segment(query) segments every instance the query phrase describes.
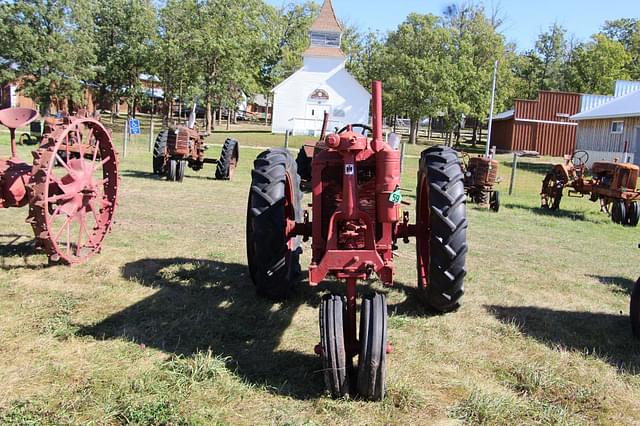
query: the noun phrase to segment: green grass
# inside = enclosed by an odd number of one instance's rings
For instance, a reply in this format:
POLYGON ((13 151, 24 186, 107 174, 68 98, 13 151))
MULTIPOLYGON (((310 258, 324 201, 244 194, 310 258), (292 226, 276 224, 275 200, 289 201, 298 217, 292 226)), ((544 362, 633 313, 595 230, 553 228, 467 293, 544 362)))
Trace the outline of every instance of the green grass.
MULTIPOLYGON (((25 221, 27 209, 10 209, 0 212, 0 424, 424 424, 458 422, 473 424, 635 424, 640 418, 640 344, 631 337, 627 315, 630 290, 638 275, 637 230, 616 226, 587 199, 563 198, 560 212, 548 213, 539 209, 539 187, 550 158, 521 160, 513 196, 507 195, 511 156, 499 156, 503 207, 498 215, 469 205, 469 254, 464 305, 455 313, 433 317, 417 300, 413 243, 399 248, 397 286, 386 290, 390 306, 389 337, 395 349, 388 359, 387 398, 381 403, 331 399, 324 395, 320 363, 312 348, 318 341, 317 309, 322 294, 339 286, 331 282, 312 289, 303 280, 291 300, 278 305, 256 298, 247 272, 244 242, 244 220, 252 161, 264 146, 283 144, 283 136, 260 132, 244 132, 234 127, 231 132, 215 133, 208 142, 219 146, 227 135, 242 141, 240 167, 233 182, 214 181, 212 165, 197 173, 188 170, 184 183, 171 183, 152 177, 146 136, 134 138, 122 163, 121 197, 116 222, 101 254, 85 265, 46 267, 45 256, 33 254, 31 227, 25 221)), ((414 189, 420 146, 408 146, 402 187, 414 189)), ((309 264, 310 242, 304 245, 303 267, 309 264)), ((1 137, 0 154, 8 153, 6 133, 1 137)), ((299 147, 307 138, 293 137, 289 145, 299 147)), ((29 158, 30 147, 19 147, 22 158, 29 158)), ((114 140, 121 151, 122 136, 116 132, 114 140)), ((209 156, 218 156, 218 146, 213 146, 209 156)), ((411 202, 416 195, 409 191, 404 197, 411 202)))

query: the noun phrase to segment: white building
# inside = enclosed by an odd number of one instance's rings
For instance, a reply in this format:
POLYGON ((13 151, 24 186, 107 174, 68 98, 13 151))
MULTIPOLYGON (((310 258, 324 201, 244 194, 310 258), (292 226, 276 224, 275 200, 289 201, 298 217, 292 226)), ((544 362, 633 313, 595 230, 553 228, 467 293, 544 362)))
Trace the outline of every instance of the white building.
POLYGON ((576 149, 587 151, 589 155, 589 160, 587 164, 590 168, 594 161, 611 160, 628 161, 640 165, 640 82, 617 81, 613 97, 590 95, 583 103, 581 112, 571 117, 572 120, 578 121, 576 149), (587 107, 591 105, 598 105, 591 108, 587 107))
POLYGON ((319 16, 310 28, 310 47, 304 52, 304 66, 272 90, 274 95, 272 129, 273 133, 284 133, 288 131, 298 134, 318 135, 321 129, 325 111, 329 113, 329 130, 351 123, 369 123, 370 94, 345 68, 345 56, 340 47, 342 29, 335 15, 331 0, 325 0, 319 16))

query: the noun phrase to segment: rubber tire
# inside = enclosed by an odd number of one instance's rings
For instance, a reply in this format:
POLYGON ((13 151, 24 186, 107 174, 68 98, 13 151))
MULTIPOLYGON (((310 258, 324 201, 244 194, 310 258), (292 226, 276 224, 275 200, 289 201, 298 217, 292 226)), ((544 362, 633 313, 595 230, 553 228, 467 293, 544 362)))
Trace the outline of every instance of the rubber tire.
POLYGON ((233 161, 235 158, 236 164, 239 158, 239 144, 237 140, 227 138, 223 145, 221 153, 216 166, 215 178, 219 180, 230 180, 233 176, 233 172, 232 167, 235 168, 233 161))
POLYGON ((630 203, 630 207, 626 213, 625 221, 625 225, 633 227, 637 226, 640 220, 640 205, 634 201, 630 203))
POLYGON ((630 304, 630 320, 631 324, 632 332, 635 337, 640 339, 640 277, 635 284, 634 288, 631 295, 630 304))
POLYGON ((309 157, 308 157, 305 150, 303 145, 299 151, 296 158, 297 170, 301 180, 304 181, 310 182, 312 178, 312 169, 311 165, 313 160, 309 157))
POLYGON ((154 144, 153 153, 153 173, 160 176, 166 174, 166 170, 167 166, 165 162, 165 152, 168 136, 168 130, 162 130, 157 136, 154 144))
POLYGON ((302 196, 295 162, 291 154, 285 149, 271 149, 262 153, 256 158, 252 172, 252 180, 248 203, 246 229, 247 255, 250 275, 259 295, 274 300, 284 300, 301 272, 299 258, 301 251, 301 237, 294 237, 290 250, 284 232, 286 227, 285 210, 285 188, 286 174, 291 178, 293 212, 297 223, 301 223, 303 219, 302 196))
POLYGON ((322 351, 321 355, 322 363, 322 368, 326 390, 335 398, 340 398, 348 395, 350 387, 349 380, 350 370, 347 357, 344 333, 344 323, 346 303, 343 297, 335 294, 330 294, 323 297, 320 307, 319 314, 320 335, 322 351))
POLYGON ((176 181, 177 179, 178 160, 172 159, 170 159, 168 165, 166 173, 168 182, 169 181, 176 181))
MULTIPOLYGON (((424 175, 427 183, 429 195, 428 204, 431 235, 418 236, 418 245, 422 239, 428 239, 430 260, 427 275, 427 283, 419 282, 422 296, 425 303, 439 312, 447 312, 457 309, 464 293, 465 261, 468 248, 466 234, 468 224, 466 216, 466 199, 463 181, 463 175, 456 151, 449 147, 436 146, 422 151, 418 174, 418 184, 417 217, 420 218, 420 186, 424 175)), ((420 250, 417 250, 418 260, 417 266, 420 271, 420 250)), ((420 272, 417 273, 420 281, 420 272)))
POLYGON ((177 162, 176 175, 176 181, 181 182, 184 180, 185 173, 187 166, 187 161, 185 160, 178 160, 177 162))
POLYGON ((360 329, 359 333, 360 351, 358 365, 357 389, 360 396, 365 399, 375 401, 383 400, 385 393, 385 376, 387 341, 387 307, 385 295, 374 293, 365 297, 362 302, 360 316, 360 329))
POLYGON ((611 213, 611 218, 614 223, 619 224, 623 224, 626 219, 626 207, 623 201, 619 200, 614 200, 612 204, 611 213))
POLYGON ((489 204, 489 199, 487 191, 479 190, 476 192, 475 203, 477 204, 487 206, 485 205, 489 204))
POLYGON ((500 192, 498 191, 494 191, 491 196, 490 201, 490 208, 495 212, 499 212, 500 206, 500 192))

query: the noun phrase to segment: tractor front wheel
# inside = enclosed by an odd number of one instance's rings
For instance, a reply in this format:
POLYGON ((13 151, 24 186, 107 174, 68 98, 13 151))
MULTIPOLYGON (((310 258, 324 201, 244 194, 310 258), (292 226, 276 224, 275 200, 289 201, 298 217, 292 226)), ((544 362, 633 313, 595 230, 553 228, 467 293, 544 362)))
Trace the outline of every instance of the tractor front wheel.
POLYGON ((335 294, 324 295, 321 303, 319 315, 320 329, 322 366, 326 388, 334 398, 340 398, 346 396, 349 392, 349 387, 350 361, 347 357, 344 332, 344 323, 346 304, 343 297, 335 294))
POLYGON ((220 157, 217 162, 215 176, 219 180, 231 180, 234 175, 235 169, 237 165, 239 157, 239 146, 238 141, 229 138, 224 141, 220 157))
POLYGON ((626 206, 622 200, 614 200, 612 204, 611 213, 611 218, 614 223, 619 224, 623 224, 626 218, 626 206))
POLYGON ((246 236, 248 263, 251 278, 256 287, 258 294, 273 300, 282 300, 287 296, 288 292, 300 273, 299 257, 301 252, 301 238, 287 235, 288 229, 294 222, 301 223, 303 218, 302 197, 295 161, 290 153, 284 149, 269 149, 256 158, 252 172, 252 181, 249 195, 246 228, 246 236))
POLYGON ((640 338, 640 277, 635 284, 634 289, 631 296, 630 307, 630 316, 632 331, 635 337, 640 338))
POLYGON ((417 259, 418 283, 426 303, 437 311, 447 312, 457 308, 464 292, 463 280, 466 274, 465 261, 468 248, 466 238, 467 224, 463 175, 456 151, 448 147, 436 146, 422 152, 418 173, 417 202, 417 220, 420 231, 417 237, 417 259))
POLYGON ((178 160, 177 163, 176 171, 175 180, 179 182, 182 182, 184 178, 186 169, 187 167, 187 160, 178 160))
POLYGON ((490 207, 494 212, 498 212, 500 208, 500 193, 499 191, 495 191, 491 193, 490 203, 490 207))
POLYGON ((365 399, 378 401, 384 399, 385 389, 385 373, 387 346, 387 306, 384 294, 371 294, 363 299, 360 316, 360 350, 358 364, 358 372, 357 387, 359 395, 365 399))
POLYGON ((640 220, 640 207, 637 202, 634 201, 630 203, 626 213, 625 225, 633 227, 637 226, 640 220))
POLYGON ((168 163, 168 167, 166 169, 167 180, 170 181, 176 181, 177 179, 178 167, 178 161, 174 159, 170 159, 168 163))

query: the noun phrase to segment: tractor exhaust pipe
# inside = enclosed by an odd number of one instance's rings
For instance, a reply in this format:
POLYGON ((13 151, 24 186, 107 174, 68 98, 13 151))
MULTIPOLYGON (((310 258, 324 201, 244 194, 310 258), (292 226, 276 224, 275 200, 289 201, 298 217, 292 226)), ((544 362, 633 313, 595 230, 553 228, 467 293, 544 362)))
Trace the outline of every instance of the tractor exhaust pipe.
POLYGON ((372 82, 372 101, 373 111, 372 118, 373 136, 372 147, 375 153, 382 149, 384 143, 382 127, 382 82, 377 80, 372 82))

